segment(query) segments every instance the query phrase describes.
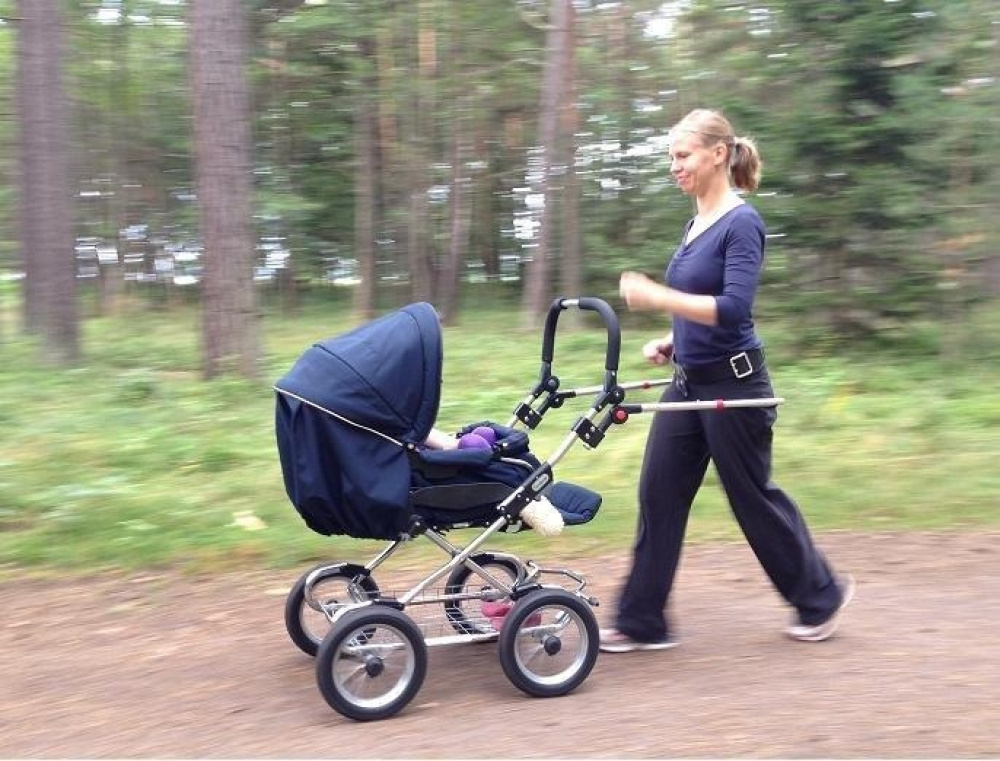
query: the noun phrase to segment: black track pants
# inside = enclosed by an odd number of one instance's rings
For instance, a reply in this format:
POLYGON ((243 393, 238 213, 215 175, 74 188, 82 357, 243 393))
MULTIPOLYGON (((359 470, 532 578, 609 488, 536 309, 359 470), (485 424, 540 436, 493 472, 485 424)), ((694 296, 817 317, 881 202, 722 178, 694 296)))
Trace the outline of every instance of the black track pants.
MULTIPOLYGON (((738 409, 655 413, 646 446, 639 487, 640 514, 632 568, 619 599, 616 627, 635 639, 653 641, 669 635, 664 610, 678 565, 692 501, 701 485, 710 459, 714 464, 734 514, 760 564, 780 594, 795 608, 802 623, 810 625, 825 621, 840 605, 841 594, 826 560, 814 544, 803 518, 795 502, 771 481, 772 427, 778 414, 774 408, 742 408, 738 409)), ((674 383, 667 387, 661 402, 770 397, 774 394, 765 368, 749 377, 702 385, 674 383)))

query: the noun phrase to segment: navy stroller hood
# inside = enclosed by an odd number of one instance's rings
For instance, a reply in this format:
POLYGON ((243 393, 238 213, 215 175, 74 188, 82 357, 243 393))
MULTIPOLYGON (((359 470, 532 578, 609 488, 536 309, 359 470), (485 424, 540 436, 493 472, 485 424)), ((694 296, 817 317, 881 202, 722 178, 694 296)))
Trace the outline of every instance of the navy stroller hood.
POLYGON ((309 527, 322 534, 347 534, 357 538, 395 539, 409 527, 411 511, 409 503, 410 469, 406 445, 422 443, 436 420, 440 398, 442 369, 442 336, 437 314, 431 304, 417 303, 310 347, 276 385, 276 436, 287 494, 309 527))

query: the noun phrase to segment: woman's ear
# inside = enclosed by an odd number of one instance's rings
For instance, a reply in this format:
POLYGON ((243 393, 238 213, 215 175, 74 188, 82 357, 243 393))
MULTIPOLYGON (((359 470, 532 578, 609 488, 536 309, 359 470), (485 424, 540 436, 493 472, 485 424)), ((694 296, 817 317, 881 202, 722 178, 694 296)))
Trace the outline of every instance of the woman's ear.
POLYGON ((713 146, 713 166, 719 166, 727 163, 728 148, 724 143, 720 141, 713 146))

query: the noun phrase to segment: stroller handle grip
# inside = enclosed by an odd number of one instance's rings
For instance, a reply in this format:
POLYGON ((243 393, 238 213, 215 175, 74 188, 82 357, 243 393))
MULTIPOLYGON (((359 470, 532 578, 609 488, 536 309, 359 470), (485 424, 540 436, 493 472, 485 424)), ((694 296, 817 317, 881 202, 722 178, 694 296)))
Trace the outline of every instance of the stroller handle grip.
POLYGON ((601 316, 607 331, 607 346, 605 366, 606 372, 605 385, 606 390, 615 385, 619 361, 621 337, 619 321, 612 307, 601 299, 593 297, 582 297, 578 298, 558 298, 551 304, 547 316, 543 335, 542 360, 544 365, 543 374, 550 369, 553 359, 556 328, 559 316, 563 310, 574 307, 581 310, 597 312, 601 316))

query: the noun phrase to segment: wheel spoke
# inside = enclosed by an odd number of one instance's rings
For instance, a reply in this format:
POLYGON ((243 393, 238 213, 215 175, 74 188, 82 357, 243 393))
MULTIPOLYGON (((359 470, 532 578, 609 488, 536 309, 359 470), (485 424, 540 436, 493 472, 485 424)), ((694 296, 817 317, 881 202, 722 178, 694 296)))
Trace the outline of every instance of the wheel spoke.
POLYGON ((404 642, 364 642, 365 634, 362 633, 357 636, 352 638, 345 646, 344 650, 345 654, 354 658, 363 657, 370 655, 382 656, 389 653, 406 649, 409 646, 404 642))

